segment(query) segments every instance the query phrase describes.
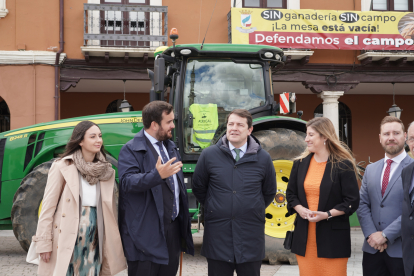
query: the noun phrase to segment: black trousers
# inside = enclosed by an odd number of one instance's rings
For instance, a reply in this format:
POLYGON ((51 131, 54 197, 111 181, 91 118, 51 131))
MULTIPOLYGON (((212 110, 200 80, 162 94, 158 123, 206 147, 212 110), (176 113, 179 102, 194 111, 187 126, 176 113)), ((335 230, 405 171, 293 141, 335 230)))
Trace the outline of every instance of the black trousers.
POLYGON ((379 250, 376 254, 372 254, 364 252, 363 255, 363 260, 362 264, 363 268, 363 276, 405 276, 403 262, 402 258, 393 258, 388 255, 386 251, 381 252, 380 254, 379 250))
POLYGON ((168 265, 163 265, 155 263, 148 261, 127 261, 128 265, 128 276, 176 276, 178 270, 179 264, 179 259, 181 251, 180 246, 181 242, 180 229, 180 224, 177 218, 174 222, 164 222, 164 227, 166 240, 168 249, 169 261, 168 265))
POLYGON ((262 262, 261 261, 241 263, 240 264, 222 261, 215 260, 207 258, 208 264, 208 276, 233 276, 235 269, 238 276, 260 276, 260 270, 262 262))

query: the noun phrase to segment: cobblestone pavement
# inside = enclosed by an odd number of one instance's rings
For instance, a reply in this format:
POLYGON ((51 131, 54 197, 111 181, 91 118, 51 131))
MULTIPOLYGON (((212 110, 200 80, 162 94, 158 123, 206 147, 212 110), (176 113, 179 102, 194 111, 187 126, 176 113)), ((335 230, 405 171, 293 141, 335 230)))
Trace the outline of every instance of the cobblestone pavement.
MULTIPOLYGON (((12 231, 0 231, 0 276, 29 276, 36 275, 37 266, 25 262, 26 253, 20 246, 18 242, 15 238, 12 231)), ((200 255, 200 253, 202 242, 202 233, 193 234, 195 246, 195 257, 189 256, 184 254, 183 265, 183 276, 207 276, 207 262, 205 258, 200 255)), ((362 231, 358 228, 351 231, 352 245, 352 255, 348 262, 348 276, 358 276, 362 275, 362 251, 361 251, 363 239, 362 231)), ((273 265, 263 262, 261 269, 261 276, 299 276, 299 271, 298 266, 292 266, 287 264, 273 265)), ((126 270, 118 274, 117 276, 127 276, 126 270)))

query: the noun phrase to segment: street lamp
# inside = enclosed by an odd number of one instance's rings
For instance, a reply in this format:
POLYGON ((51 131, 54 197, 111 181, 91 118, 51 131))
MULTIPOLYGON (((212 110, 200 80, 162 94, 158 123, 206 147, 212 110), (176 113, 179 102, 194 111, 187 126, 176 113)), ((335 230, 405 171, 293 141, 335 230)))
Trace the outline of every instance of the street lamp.
POLYGON ((398 107, 395 103, 395 94, 394 87, 395 83, 393 81, 393 104, 389 110, 386 112, 390 115, 389 116, 395 117, 399 119, 400 119, 401 115, 401 113, 403 110, 398 107))
POLYGON ((123 80, 124 84, 124 100, 122 101, 120 107, 119 105, 119 110, 120 108, 122 112, 129 112, 131 111, 131 107, 132 107, 129 103, 125 98, 125 86, 126 80, 123 80))

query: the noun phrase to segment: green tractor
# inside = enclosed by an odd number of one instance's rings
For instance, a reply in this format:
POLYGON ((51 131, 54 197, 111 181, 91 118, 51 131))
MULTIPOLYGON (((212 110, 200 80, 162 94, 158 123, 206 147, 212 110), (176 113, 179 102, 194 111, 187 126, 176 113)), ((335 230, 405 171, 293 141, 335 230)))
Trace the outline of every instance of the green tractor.
MULTIPOLYGON (((295 216, 286 217, 286 189, 292 165, 292 159, 306 149, 305 136, 306 122, 300 119, 275 115, 280 107, 274 100, 272 77, 275 67, 283 63, 283 51, 276 47, 257 45, 207 44, 176 45, 167 48, 156 56, 154 72, 148 70, 153 86, 150 95, 150 101, 167 99, 174 107, 176 128, 173 133, 173 140, 179 149, 183 163, 183 170, 189 195, 190 213, 194 221, 203 222, 202 208, 191 192, 192 175, 202 150, 216 142, 226 131, 225 119, 228 113, 237 108, 249 109, 253 117, 254 134, 260 141, 262 146, 272 157, 276 172, 277 184, 277 193, 273 202, 266 210, 266 258, 272 264, 280 261, 296 263, 296 258, 291 252, 283 249, 283 242, 286 232, 292 229, 295 216)), ((12 229, 23 249, 28 250, 32 237, 35 233, 50 164, 62 153, 75 125, 83 120, 90 120, 100 125, 108 157, 116 170, 120 148, 143 128, 141 111, 112 113, 67 119, 27 127, 6 132, 0 134, 0 171, 1 175, 0 188, 0 229, 12 229)))

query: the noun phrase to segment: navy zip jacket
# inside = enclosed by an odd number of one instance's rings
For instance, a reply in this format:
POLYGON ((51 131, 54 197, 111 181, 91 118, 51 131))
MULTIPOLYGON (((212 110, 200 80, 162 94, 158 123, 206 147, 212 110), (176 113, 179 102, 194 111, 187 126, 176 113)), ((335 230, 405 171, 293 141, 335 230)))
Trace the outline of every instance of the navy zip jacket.
POLYGON ((265 236, 264 232, 265 222, 265 209, 274 199, 276 192, 276 180, 274 167, 270 155, 262 149, 257 139, 252 136, 248 136, 248 146, 246 152, 240 160, 236 162, 229 148, 227 139, 225 134, 217 144, 204 149, 198 161, 193 178, 192 187, 194 195, 204 206, 204 234, 201 254, 207 258, 221 261, 241 263, 259 261, 265 257, 265 236))
MULTIPOLYGON (((167 185, 161 177, 155 167, 156 161, 151 151, 147 146, 143 128, 135 137, 123 146, 120 153, 119 158, 119 227, 125 254, 128 261, 149 261, 160 264, 167 265, 169 260, 167 245, 164 233, 164 211, 162 190, 161 185, 167 185)), ((191 219, 188 208, 187 190, 184 185, 182 170, 177 173, 177 181, 180 186, 180 207, 178 217, 180 223, 182 243, 182 251, 188 254, 194 255, 194 248, 191 231, 191 219)), ((165 144, 167 150, 170 158, 176 157, 176 161, 182 160, 173 141, 168 140, 165 144)))

